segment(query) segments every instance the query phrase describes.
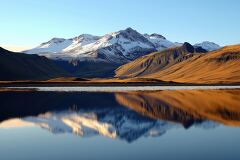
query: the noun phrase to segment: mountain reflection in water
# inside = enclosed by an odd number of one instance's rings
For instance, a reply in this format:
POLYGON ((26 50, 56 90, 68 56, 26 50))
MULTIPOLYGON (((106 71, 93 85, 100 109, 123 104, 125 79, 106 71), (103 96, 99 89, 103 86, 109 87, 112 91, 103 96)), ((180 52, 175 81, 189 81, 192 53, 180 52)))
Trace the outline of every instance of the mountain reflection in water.
POLYGON ((39 126, 50 131, 55 134, 66 133, 72 133, 84 137, 88 137, 100 135, 112 138, 117 138, 128 142, 132 142, 142 137, 148 137, 161 136, 169 130, 173 128, 183 127, 187 129, 193 126, 200 127, 205 129, 214 128, 221 124, 238 127, 240 124, 240 90, 190 90, 186 91, 176 91, 122 92, 112 93, 102 92, 48 92, 12 91, 0 92, 1 109, 0 121, 0 128, 7 128, 25 126, 39 126))

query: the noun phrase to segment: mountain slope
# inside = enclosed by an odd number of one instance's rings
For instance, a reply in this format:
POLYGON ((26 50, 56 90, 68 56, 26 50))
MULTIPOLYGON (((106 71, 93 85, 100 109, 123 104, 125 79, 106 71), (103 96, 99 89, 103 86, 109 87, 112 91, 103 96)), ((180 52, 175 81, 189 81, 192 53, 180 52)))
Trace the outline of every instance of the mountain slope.
POLYGON ((207 52, 207 51, 201 48, 195 48, 190 44, 185 42, 182 46, 173 48, 167 49, 161 52, 155 52, 153 53, 139 58, 118 68, 115 72, 116 73, 115 77, 125 78, 134 77, 139 76, 137 77, 142 77, 146 75, 154 73, 165 69, 169 67, 187 59, 193 56, 198 53, 203 53, 207 52))
POLYGON ((60 60, 56 60, 55 63, 57 65, 61 68, 65 69, 67 71, 73 76, 85 78, 103 78, 110 77, 114 76, 114 70, 120 66, 120 64, 117 64, 99 61, 93 62, 95 61, 74 61, 74 60, 70 62, 60 60))
POLYGON ((177 64, 162 71, 157 71, 153 73, 146 76, 146 77, 157 78, 162 80, 179 82, 198 83, 233 83, 240 82, 240 45, 236 45, 234 46, 228 46, 218 50, 202 55, 197 55, 187 60, 177 64))
POLYGON ((65 76, 67 75, 65 71, 56 66, 52 61, 47 59, 47 58, 36 55, 30 55, 22 53, 16 53, 8 51, 2 48, 0 48, 0 80, 42 80, 56 77, 61 76, 65 76))

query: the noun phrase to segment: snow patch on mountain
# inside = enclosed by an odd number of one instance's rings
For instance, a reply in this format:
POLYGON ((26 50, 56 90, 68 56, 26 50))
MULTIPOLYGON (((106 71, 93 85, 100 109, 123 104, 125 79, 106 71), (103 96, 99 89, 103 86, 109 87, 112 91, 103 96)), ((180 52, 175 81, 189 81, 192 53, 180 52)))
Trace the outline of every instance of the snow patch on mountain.
POLYGON ((213 42, 205 41, 204 42, 195 44, 194 47, 201 47, 206 50, 209 51, 211 51, 216 50, 221 48, 222 47, 217 44, 213 42))
POLYGON ((52 53, 56 53, 60 52, 73 43, 72 42, 72 41, 68 39, 60 38, 54 38, 49 41, 41 44, 35 48, 27 51, 26 52, 30 54, 35 54, 46 53, 50 52, 52 53))
POLYGON ((159 51, 161 51, 168 48, 174 47, 178 46, 176 44, 167 40, 164 36, 163 36, 155 33, 150 35, 148 34, 144 34, 144 35, 148 40, 154 44, 155 48, 159 51))

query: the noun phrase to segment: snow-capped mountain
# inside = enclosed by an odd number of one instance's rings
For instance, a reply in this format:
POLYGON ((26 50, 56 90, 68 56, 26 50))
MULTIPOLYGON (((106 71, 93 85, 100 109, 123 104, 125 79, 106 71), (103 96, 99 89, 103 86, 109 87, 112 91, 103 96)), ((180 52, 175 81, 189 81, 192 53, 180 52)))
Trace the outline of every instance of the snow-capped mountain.
POLYGON ((54 38, 47 42, 45 42, 41 44, 37 47, 33 49, 27 51, 27 53, 33 54, 46 53, 59 53, 61 52, 70 50, 78 46, 83 46, 97 41, 99 38, 98 36, 94 36, 86 34, 82 34, 82 35, 70 39, 58 38, 54 38))
POLYGON ((150 35, 146 34, 143 35, 136 31, 131 28, 127 28, 127 29, 116 32, 110 33, 103 36, 95 36, 87 34, 84 34, 74 38, 68 39, 58 38, 54 38, 47 42, 43 43, 35 48, 23 52, 31 54, 38 54, 43 55, 51 59, 70 60, 77 60, 82 61, 86 60, 97 61, 102 61, 118 63, 125 63, 135 59, 141 56, 158 50, 159 51, 171 47, 175 46, 175 43, 170 42, 164 37, 155 33, 150 35))
POLYGON ((205 42, 195 44, 194 47, 201 47, 206 50, 209 51, 211 51, 216 50, 221 48, 221 46, 218 46, 220 45, 213 43, 215 42, 203 41, 205 42))

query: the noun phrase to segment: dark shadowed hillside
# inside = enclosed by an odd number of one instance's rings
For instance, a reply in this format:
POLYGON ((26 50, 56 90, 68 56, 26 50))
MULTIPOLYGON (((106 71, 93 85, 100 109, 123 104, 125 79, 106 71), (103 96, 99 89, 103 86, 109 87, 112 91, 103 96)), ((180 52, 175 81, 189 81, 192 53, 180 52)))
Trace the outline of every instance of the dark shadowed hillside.
POLYGON ((0 47, 0 80, 42 80, 63 76, 67 76, 67 73, 63 70, 61 69, 52 61, 44 57, 36 55, 27 55, 29 54, 11 52, 0 47))

